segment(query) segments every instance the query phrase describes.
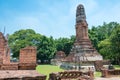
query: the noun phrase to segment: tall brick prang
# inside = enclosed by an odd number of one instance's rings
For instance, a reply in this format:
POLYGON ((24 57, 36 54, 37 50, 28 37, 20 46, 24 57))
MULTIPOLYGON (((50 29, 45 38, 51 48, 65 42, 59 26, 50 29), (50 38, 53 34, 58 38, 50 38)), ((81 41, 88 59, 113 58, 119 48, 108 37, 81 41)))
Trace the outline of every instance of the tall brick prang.
POLYGON ((68 60, 70 60, 79 62, 84 61, 90 61, 103 60, 103 59, 102 57, 92 45, 92 44, 88 36, 88 25, 86 20, 86 16, 84 6, 81 4, 77 6, 76 15, 76 27, 75 25, 76 33, 76 39, 69 55, 68 58, 72 58, 68 60), (72 56, 72 57, 69 56, 73 55, 72 56))

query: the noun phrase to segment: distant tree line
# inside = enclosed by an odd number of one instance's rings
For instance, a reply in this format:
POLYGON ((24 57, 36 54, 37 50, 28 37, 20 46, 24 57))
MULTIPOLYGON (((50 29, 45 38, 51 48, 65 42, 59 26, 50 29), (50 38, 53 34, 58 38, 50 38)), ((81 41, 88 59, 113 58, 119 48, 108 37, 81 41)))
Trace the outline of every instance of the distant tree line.
POLYGON ((112 22, 108 23, 108 24, 104 22, 103 25, 95 26, 94 26, 90 29, 89 29, 88 33, 89 31, 89 36, 92 42, 92 43, 94 46, 103 57, 104 59, 108 59, 110 60, 115 64, 120 64, 120 24, 116 22, 112 22))
MULTIPOLYGON (((40 59, 43 64, 45 59, 46 60, 50 61, 54 56, 57 50, 58 51, 63 51, 68 55, 70 51, 75 40, 75 36, 74 35, 69 38, 62 38, 54 39, 52 36, 50 37, 45 36, 35 32, 35 31, 31 29, 27 29, 25 30, 21 30, 17 31, 10 35, 9 36, 8 41, 10 49, 11 47, 11 52, 14 54, 11 56, 18 58, 19 54, 19 50, 27 46, 36 46, 37 48, 37 58, 39 61, 40 59)), ((92 28, 88 30, 89 36, 91 40, 93 45, 104 58, 104 59, 108 59, 112 61, 116 64, 120 64, 120 24, 116 22, 105 23, 104 21, 103 25, 96 26, 92 26, 92 28)))

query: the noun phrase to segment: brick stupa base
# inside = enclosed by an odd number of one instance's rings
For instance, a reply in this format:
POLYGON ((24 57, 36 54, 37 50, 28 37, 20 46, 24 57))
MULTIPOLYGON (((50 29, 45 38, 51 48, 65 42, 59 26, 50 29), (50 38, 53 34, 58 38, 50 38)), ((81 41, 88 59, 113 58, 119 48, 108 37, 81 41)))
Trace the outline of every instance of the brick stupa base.
POLYGON ((46 76, 38 73, 36 70, 1 70, 0 73, 0 80, 46 80, 46 76))

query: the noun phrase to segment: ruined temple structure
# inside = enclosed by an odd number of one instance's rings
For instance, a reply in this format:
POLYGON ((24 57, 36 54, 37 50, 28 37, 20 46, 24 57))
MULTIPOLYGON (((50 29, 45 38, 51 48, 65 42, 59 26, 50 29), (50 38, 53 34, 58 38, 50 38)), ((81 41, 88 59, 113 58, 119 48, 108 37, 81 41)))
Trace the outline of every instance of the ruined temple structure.
POLYGON ((36 47, 31 46, 24 48, 20 50, 19 62, 15 63, 17 62, 10 62, 10 49, 8 45, 8 41, 7 40, 5 36, 4 38, 4 34, 3 36, 2 32, 0 32, 0 69, 3 70, 20 70, 18 69, 23 70, 35 70, 36 66, 36 47))
POLYGON ((10 47, 9 49, 7 38, 5 37, 4 36, 2 32, 0 32, 0 71, 1 75, 0 76, 0 80, 46 80, 46 76, 44 75, 39 74, 36 70, 35 71, 37 65, 36 62, 36 47, 32 46, 29 46, 21 49, 20 51, 19 62, 10 62, 10 47))
POLYGON ((20 51, 19 64, 19 69, 25 70, 27 69, 31 70, 29 69, 34 69, 35 71, 36 65, 36 47, 28 46, 29 47, 22 48, 20 51))
POLYGON ((65 52, 61 51, 57 51, 55 57, 55 59, 64 59, 66 57, 65 52))
POLYGON ((80 66, 80 65, 82 66, 86 66, 86 65, 94 67, 95 66, 96 68, 96 66, 98 67, 100 68, 101 66, 102 68, 102 62, 100 66, 100 67, 99 66, 98 64, 95 64, 95 61, 102 61, 103 59, 103 58, 97 51, 93 46, 88 36, 88 25, 86 19, 85 10, 83 5, 81 4, 77 6, 76 15, 76 23, 75 27, 76 31, 76 39, 74 43, 70 52, 70 53, 63 62, 62 66, 64 66, 68 67, 68 65, 71 66, 69 65, 77 66, 75 65, 80 66))
POLYGON ((103 60, 102 56, 100 55, 92 45, 90 40, 88 36, 88 25, 86 19, 85 10, 83 5, 81 4, 77 6, 76 15, 76 27, 75 25, 76 31, 76 39, 72 48, 69 56, 68 57, 72 55, 74 55, 72 58, 72 60, 81 61, 90 61, 103 60))
POLYGON ((55 55, 54 59, 51 60, 51 64, 54 65, 61 65, 63 60, 66 58, 65 52, 61 51, 57 51, 55 55))

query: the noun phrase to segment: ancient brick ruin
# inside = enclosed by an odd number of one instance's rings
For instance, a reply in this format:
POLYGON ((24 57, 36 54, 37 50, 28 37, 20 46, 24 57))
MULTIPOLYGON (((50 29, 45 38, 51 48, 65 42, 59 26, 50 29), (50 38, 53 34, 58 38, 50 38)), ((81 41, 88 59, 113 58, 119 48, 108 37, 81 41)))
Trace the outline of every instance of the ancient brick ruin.
POLYGON ((19 64, 19 69, 24 70, 29 69, 29 70, 33 69, 33 71, 36 67, 36 47, 27 47, 20 50, 19 64))
POLYGON ((95 61, 102 61, 103 59, 103 58, 97 51, 93 46, 88 36, 88 25, 86 19, 85 10, 83 5, 81 4, 77 6, 76 15, 76 23, 75 27, 76 31, 76 38, 71 50, 69 55, 63 60, 62 61, 62 67, 64 66, 66 68, 70 68, 71 70, 71 66, 75 67, 74 66, 78 67, 83 66, 88 66, 93 68, 93 67, 97 69, 98 70, 100 69, 102 65, 99 66, 96 62, 95 64, 95 61))
POLYGON ((65 52, 61 51, 57 51, 55 55, 54 59, 51 60, 51 64, 54 65, 61 65, 63 60, 66 58, 65 52))
POLYGON ((55 57, 55 59, 65 59, 65 56, 66 58, 65 52, 61 51, 57 51, 55 57))
POLYGON ((76 27, 75 25, 76 29, 76 39, 72 48, 69 56, 67 57, 71 56, 72 53, 73 55, 73 56, 71 60, 75 61, 76 59, 77 62, 82 61, 90 61, 103 60, 102 56, 100 55, 92 45, 92 44, 88 36, 88 25, 86 19, 85 10, 83 5, 81 4, 77 6, 76 15, 76 27))
POLYGON ((31 46, 29 47, 24 48, 20 50, 19 62, 16 63, 10 62, 10 49, 8 45, 7 40, 1 32, 0 33, 0 69, 3 70, 20 70, 18 69, 23 70, 35 70, 36 66, 36 47, 31 46))
POLYGON ((33 70, 1 70, 0 73, 0 80, 46 80, 46 76, 38 73, 37 71, 33 70))
POLYGON ((120 76, 120 69, 113 69, 111 70, 102 68, 101 70, 102 74, 102 77, 113 77, 120 76))
POLYGON ((19 62, 10 62, 10 48, 9 48, 7 40, 2 33, 1 31, 0 33, 0 75, 1 73, 0 78, 0 80, 46 80, 46 76, 44 75, 42 75, 35 71, 37 65, 36 62, 36 47, 32 46, 29 46, 24 48, 20 50, 19 62))
POLYGON ((6 39, 0 31, 0 70, 4 70, 13 69, 18 69, 18 65, 16 63, 14 64, 15 63, 10 63, 10 50, 8 46, 7 40, 6 39))
POLYGON ((91 71, 86 72, 76 71, 64 71, 64 72, 50 73, 49 76, 49 80, 94 80, 94 73, 91 71))

